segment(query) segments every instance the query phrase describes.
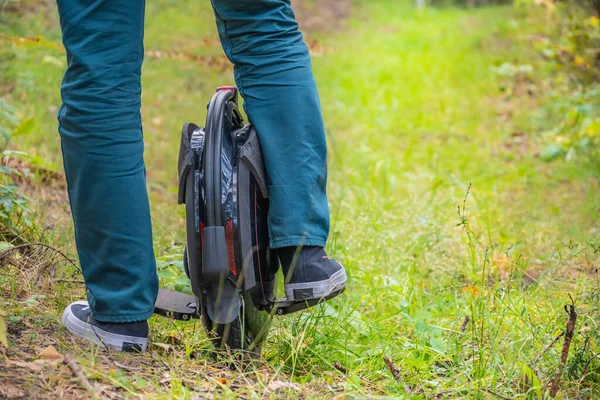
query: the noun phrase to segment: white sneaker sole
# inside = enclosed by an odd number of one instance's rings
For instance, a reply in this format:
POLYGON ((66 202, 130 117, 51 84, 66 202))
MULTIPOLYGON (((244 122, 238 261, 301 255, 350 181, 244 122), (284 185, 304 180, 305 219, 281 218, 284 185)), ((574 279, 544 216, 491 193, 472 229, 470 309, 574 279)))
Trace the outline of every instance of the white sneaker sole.
POLYGON ((335 273, 327 280, 312 282, 287 284, 284 286, 286 297, 288 301, 301 301, 324 298, 330 295, 330 294, 343 288, 347 279, 344 267, 335 273), (294 294, 295 291, 304 292, 312 288, 312 295, 309 297, 295 298, 294 294))
MULTIPOLYGON (((63 312, 62 322, 65 327, 74 335, 87 340, 98 345, 104 345, 119 351, 124 351, 124 347, 139 346, 141 351, 145 351, 147 347, 147 338, 135 337, 108 332, 90 324, 80 320, 71 312, 71 307, 69 307, 63 312)), ((72 304, 88 305, 87 301, 79 301, 72 304)))

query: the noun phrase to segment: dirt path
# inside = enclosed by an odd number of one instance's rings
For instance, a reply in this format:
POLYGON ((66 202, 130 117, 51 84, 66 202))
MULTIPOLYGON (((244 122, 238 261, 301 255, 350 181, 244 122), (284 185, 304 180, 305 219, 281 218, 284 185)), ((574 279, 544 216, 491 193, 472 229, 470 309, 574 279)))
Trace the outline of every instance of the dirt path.
POLYGON ((352 3, 348 0, 315 0, 311 1, 303 0, 297 1, 292 3, 298 21, 302 30, 309 33, 323 31, 337 30, 343 27, 346 21, 350 16, 352 12, 352 3))

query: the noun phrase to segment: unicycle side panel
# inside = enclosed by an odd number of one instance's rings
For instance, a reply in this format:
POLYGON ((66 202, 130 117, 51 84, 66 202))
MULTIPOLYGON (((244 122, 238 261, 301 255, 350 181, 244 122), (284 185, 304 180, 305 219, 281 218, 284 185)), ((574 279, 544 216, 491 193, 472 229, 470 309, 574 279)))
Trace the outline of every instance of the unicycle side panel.
POLYGON ((274 309, 276 285, 275 273, 278 268, 278 258, 274 257, 270 248, 267 222, 269 203, 266 174, 256 133, 250 125, 243 126, 243 119, 237 108, 237 91, 233 88, 220 88, 209 103, 205 129, 187 123, 182 134, 179 168, 180 186, 179 203, 186 203, 186 234, 185 267, 195 296, 161 290, 156 305, 156 313, 172 318, 187 320, 200 316, 216 347, 229 347, 258 353, 270 329, 274 309))
MULTIPOLYGON (((226 266, 218 265, 219 282, 208 282, 206 311, 204 321, 217 347, 228 347, 258 352, 270 326, 270 314, 258 309, 254 303, 250 291, 257 283, 253 276, 254 268, 244 267, 245 252, 240 236, 240 227, 255 222, 249 218, 240 215, 239 193, 240 189, 239 163, 239 147, 245 143, 249 127, 242 127, 242 119, 235 102, 235 93, 227 89, 216 93, 210 103, 206 126, 206 143, 203 167, 205 182, 205 204, 206 226, 219 226, 223 228, 226 242, 226 266), (236 313, 232 319, 234 309, 236 313)), ((252 236, 245 236, 245 247, 254 245, 252 236)), ((255 265, 255 256, 251 255, 248 262, 255 265)), ((203 264, 203 271, 214 266, 206 265, 206 258, 203 264)), ((255 208, 253 203, 245 208, 255 208)), ((264 217, 266 224, 266 213, 264 217)))

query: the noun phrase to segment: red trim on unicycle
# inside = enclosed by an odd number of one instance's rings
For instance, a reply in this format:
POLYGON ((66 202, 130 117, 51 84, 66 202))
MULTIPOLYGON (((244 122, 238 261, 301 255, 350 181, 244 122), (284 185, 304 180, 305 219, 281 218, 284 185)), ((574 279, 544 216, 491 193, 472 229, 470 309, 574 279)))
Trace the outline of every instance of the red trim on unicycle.
POLYGON ((233 91, 233 100, 236 105, 237 105, 238 101, 237 102, 238 96, 238 91, 236 87, 234 86, 219 86, 221 87, 217 87, 216 92, 229 90, 233 91))
POLYGON ((225 228, 226 241, 228 257, 228 264, 229 270, 233 275, 237 277, 237 273, 235 261, 234 243, 233 222, 231 219, 226 225, 225 228))
POLYGON ((216 92, 218 92, 224 90, 234 90, 232 91, 237 92, 237 88, 234 86, 219 86, 221 87, 217 87, 216 92))

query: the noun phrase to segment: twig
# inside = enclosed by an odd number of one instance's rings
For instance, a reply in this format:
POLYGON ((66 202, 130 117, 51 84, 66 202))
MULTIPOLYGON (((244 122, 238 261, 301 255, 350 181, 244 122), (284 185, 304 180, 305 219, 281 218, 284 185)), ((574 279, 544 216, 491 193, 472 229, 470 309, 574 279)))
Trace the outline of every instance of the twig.
MULTIPOLYGON (((468 390, 447 390, 437 393, 434 397, 436 398, 440 398, 444 396, 451 395, 457 396, 456 395, 468 394, 471 392, 468 390)), ((493 395, 503 400, 512 400, 512 398, 508 397, 506 397, 498 393, 486 388, 478 388, 477 390, 493 395)))
POLYGON ((564 308, 569 316, 566 326, 563 345, 561 353, 561 358, 558 370, 554 376, 550 389, 550 395, 553 399, 557 394, 560 388, 560 380, 562 376, 562 372, 567 361, 569 350, 574 333, 577 316, 575 309, 575 302, 569 293, 571 304, 564 305, 564 308))
POLYGON ((396 381, 400 382, 404 385, 403 386, 405 393, 410 395, 412 393, 412 389, 403 383, 402 382, 402 377, 399 370, 394 363, 392 359, 389 355, 384 355, 383 358, 389 369, 396 381))
POLYGON ((463 332, 465 331, 467 326, 470 321, 470 317, 468 316, 466 316, 464 320, 460 329, 461 333, 465 333, 463 332))
POLYGON ((344 367, 340 362, 336 361, 335 363, 334 361, 333 367, 339 371, 345 374, 347 373, 347 368, 344 367))
POLYGON ((11 252, 25 248, 37 246, 42 247, 55 252, 59 254, 65 260, 69 262, 74 267, 79 270, 79 267, 74 260, 68 257, 65 253, 58 249, 52 246, 48 245, 44 243, 27 243, 11 247, 0 252, 0 259, 1 259, 11 252))
POLYGON ((597 357, 600 356, 600 353, 596 353, 590 358, 584 367, 581 375, 584 376, 587 372, 587 370, 592 361, 597 357))
POLYGON ((138 371, 142 369, 141 367, 130 366, 122 364, 116 361, 113 361, 116 366, 124 370, 131 371, 138 371))
POLYGON ((398 381, 402 380, 401 379, 400 371, 399 370, 395 365, 392 359, 389 355, 384 355, 383 357, 388 367, 394 378, 398 381))
POLYGON ((85 281, 83 280, 71 279, 56 278, 52 279, 52 282, 73 283, 76 284, 85 284, 85 281))
POLYGON ((73 373, 78 379, 81 385, 90 393, 95 394, 95 390, 94 389, 85 376, 82 371, 77 364, 76 360, 72 358, 68 353, 64 355, 63 363, 69 367, 73 373))
POLYGON ((490 389, 484 388, 479 388, 479 390, 493 395, 501 399, 506 400, 512 400, 512 398, 506 397, 500 394, 495 392, 490 389))
POLYGON ((554 339, 545 349, 542 353, 538 355, 539 356, 535 359, 534 363, 537 363, 541 357, 543 357, 552 346, 566 333, 563 331, 556 337, 554 339))

